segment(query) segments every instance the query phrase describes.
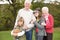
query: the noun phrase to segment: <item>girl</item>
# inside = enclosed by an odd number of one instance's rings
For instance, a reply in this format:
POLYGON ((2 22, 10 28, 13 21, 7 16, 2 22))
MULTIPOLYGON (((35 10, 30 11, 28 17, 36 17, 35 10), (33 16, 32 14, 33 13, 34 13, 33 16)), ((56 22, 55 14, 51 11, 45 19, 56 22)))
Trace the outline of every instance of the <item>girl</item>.
POLYGON ((38 7, 34 12, 34 14, 36 18, 36 22, 34 22, 36 29, 35 30, 36 34, 35 37, 36 35, 36 40, 43 40, 43 37, 46 36, 45 27, 43 27, 47 24, 45 24, 45 20, 42 16, 41 18, 41 14, 38 13, 40 13, 40 9, 38 7))
POLYGON ((11 35, 14 36, 15 40, 19 40, 19 38, 23 37, 23 36, 25 32, 24 28, 23 30, 24 22, 24 20, 21 16, 20 19, 18 21, 18 25, 12 30, 11 35))

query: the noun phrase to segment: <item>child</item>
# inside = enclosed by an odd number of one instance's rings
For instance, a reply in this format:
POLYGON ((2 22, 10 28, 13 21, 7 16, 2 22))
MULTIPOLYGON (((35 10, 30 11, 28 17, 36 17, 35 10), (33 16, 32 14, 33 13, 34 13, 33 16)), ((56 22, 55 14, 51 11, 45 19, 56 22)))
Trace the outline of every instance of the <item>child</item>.
POLYGON ((40 11, 38 7, 34 12, 34 14, 36 18, 36 22, 34 22, 36 29, 35 30, 36 34, 35 37, 36 35, 36 40, 43 40, 43 37, 46 36, 45 27, 44 28, 45 24, 46 26, 44 18, 40 16, 42 15, 38 13, 40 13, 40 11))
POLYGON ((25 30, 23 28, 24 24, 24 20, 21 16, 20 19, 18 21, 18 25, 12 30, 11 35, 15 37, 15 40, 19 40, 19 38, 23 36, 25 32, 25 30))

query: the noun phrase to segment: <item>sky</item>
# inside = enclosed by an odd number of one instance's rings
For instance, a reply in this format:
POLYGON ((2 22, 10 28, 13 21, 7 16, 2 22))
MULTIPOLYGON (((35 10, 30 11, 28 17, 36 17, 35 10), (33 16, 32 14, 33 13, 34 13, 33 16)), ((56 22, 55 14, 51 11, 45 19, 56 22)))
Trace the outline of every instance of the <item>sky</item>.
MULTIPOLYGON (((0 4, 9 4, 9 2, 5 0, 1 1, 0 0, 0 4)), ((12 4, 11 0, 9 0, 11 4, 12 4)))
MULTIPOLYGON (((5 2, 1 1, 0 0, 0 4, 9 4, 9 2, 5 0, 3 1, 5 2)), ((51 1, 56 1, 54 0, 45 0, 44 3, 49 3, 51 1)), ((55 0, 59 2, 60 2, 60 0, 55 0)), ((33 1, 36 2, 38 0, 33 1)), ((12 3, 12 2, 11 1, 11 3, 12 3)))
MULTIPOLYGON (((44 3, 49 3, 51 1, 56 1, 54 0, 45 0, 44 3)), ((59 2, 60 2, 60 0, 55 0, 59 2)))
POLYGON ((60 3, 60 0, 56 0, 59 1, 60 3))

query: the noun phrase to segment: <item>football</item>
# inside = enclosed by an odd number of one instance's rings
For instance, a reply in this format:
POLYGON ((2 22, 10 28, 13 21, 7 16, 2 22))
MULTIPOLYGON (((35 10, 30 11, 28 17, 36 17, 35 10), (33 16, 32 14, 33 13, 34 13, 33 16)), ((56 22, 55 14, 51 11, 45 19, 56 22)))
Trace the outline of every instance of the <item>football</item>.
POLYGON ((13 33, 19 33, 21 31, 19 29, 15 29, 14 28, 13 33))

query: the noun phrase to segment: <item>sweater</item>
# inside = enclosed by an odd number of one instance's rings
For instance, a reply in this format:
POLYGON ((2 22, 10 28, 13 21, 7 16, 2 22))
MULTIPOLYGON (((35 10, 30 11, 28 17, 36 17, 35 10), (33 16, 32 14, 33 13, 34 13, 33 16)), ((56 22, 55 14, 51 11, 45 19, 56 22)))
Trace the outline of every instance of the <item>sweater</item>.
POLYGON ((30 23, 32 19, 34 22, 36 20, 34 14, 33 16, 33 11, 31 9, 27 10, 26 11, 23 7, 23 9, 20 9, 18 12, 18 14, 16 20, 14 27, 18 26, 17 25, 17 21, 18 21, 20 17, 23 17, 24 21, 24 25, 27 25, 28 29, 25 31, 30 31, 34 26, 34 24, 30 23))
POLYGON ((49 33, 53 33, 53 32, 54 20, 52 15, 50 14, 49 14, 47 19, 46 21, 46 25, 45 29, 46 27, 46 32, 49 33))
POLYGON ((34 23, 36 27, 35 31, 36 29, 36 33, 39 33, 36 35, 41 36, 46 36, 46 34, 45 27, 42 25, 40 24, 46 21, 45 20, 43 17, 41 17, 39 22, 34 22, 34 23))

